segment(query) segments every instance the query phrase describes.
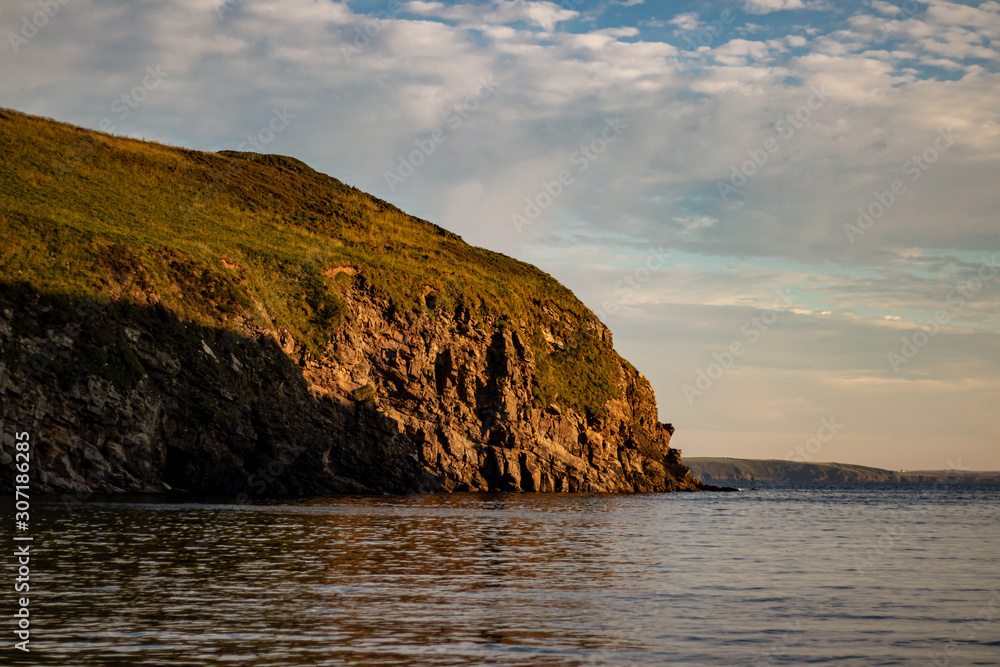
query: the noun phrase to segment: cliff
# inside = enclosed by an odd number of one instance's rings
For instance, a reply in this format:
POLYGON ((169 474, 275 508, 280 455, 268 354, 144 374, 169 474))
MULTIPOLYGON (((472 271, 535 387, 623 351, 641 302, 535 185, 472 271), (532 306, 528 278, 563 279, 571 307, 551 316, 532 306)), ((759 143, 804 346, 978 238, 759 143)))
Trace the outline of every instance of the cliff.
POLYGON ((881 482, 900 481, 900 477, 896 472, 877 468, 849 464, 800 462, 783 460, 734 459, 730 458, 694 457, 687 461, 694 476, 703 481, 784 481, 807 482, 881 482))
POLYGON ((0 390, 4 469, 0 485, 10 489, 14 432, 31 433, 33 491, 76 494, 185 490, 258 496, 350 492, 529 491, 643 492, 702 489, 669 445, 672 428, 659 422, 653 393, 646 378, 613 351, 611 333, 566 288, 536 268, 463 242, 460 238, 287 157, 229 152, 210 154, 119 138, 0 109, 0 390))
POLYGON ((739 459, 719 457, 692 457, 685 460, 695 478, 708 482, 770 481, 855 483, 862 482, 935 482, 958 483, 985 483, 996 484, 1000 479, 1000 472, 992 471, 948 470, 897 471, 852 464, 821 462, 801 462, 782 460, 739 459))

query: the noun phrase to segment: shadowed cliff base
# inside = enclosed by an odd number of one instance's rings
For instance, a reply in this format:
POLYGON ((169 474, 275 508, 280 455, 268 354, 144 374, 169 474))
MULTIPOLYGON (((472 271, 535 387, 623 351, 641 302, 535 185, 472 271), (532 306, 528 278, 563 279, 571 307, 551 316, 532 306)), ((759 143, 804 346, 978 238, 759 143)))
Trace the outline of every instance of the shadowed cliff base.
MULTIPOLYGON (((13 430, 29 432, 33 443, 33 491, 85 495, 92 493, 187 491, 245 493, 251 496, 375 491, 396 492, 431 490, 441 486, 423 472, 411 448, 385 416, 363 402, 340 404, 311 395, 301 371, 270 338, 251 339, 226 331, 180 321, 162 306, 142 307, 123 302, 110 303, 39 294, 25 284, 0 285, 0 339, 4 344, 0 368, 4 453, 11 451, 13 430)), ((9 487, 12 481, 6 470, 2 483, 9 487)))

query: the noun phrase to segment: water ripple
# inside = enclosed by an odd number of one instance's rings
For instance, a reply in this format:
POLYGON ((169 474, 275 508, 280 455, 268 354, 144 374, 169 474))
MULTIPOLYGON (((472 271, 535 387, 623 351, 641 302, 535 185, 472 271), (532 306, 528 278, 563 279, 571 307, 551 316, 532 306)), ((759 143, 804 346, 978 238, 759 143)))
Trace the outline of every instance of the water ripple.
POLYGON ((948 489, 922 492, 892 487, 767 489, 747 493, 628 496, 462 495, 391 498, 332 498, 254 505, 127 502, 40 506, 32 578, 33 653, 47 665, 364 665, 834 664, 925 664, 944 654, 967 665, 995 662, 1000 625, 998 499, 996 489, 948 489), (982 620, 992 600, 993 620, 982 620))

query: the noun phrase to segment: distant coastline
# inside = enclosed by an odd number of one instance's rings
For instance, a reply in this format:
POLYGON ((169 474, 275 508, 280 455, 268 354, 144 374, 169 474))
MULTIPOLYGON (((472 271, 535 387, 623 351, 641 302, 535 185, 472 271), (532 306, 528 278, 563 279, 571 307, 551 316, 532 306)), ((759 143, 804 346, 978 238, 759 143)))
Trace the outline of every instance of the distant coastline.
POLYGON ((964 483, 1000 482, 1000 471, 934 470, 906 470, 896 471, 858 465, 829 462, 802 462, 772 459, 744 459, 720 457, 685 457, 684 461, 695 478, 708 483, 742 481, 795 481, 818 482, 925 482, 944 481, 964 483))

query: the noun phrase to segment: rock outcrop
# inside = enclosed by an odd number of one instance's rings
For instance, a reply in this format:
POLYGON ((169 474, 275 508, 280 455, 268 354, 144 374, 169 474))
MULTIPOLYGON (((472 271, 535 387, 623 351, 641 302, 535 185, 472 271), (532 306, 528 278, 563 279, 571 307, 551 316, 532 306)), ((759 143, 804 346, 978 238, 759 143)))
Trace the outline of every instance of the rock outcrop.
MULTIPOLYGON (((405 316, 367 293, 351 292, 346 297, 353 316, 336 328, 325 351, 316 354, 281 329, 261 330, 248 323, 241 333, 184 323, 159 304, 141 306, 124 300, 109 304, 42 294, 25 285, 5 284, 0 299, 0 393, 5 459, 11 456, 14 432, 29 431, 34 445, 35 491, 85 497, 93 493, 188 491, 240 494, 245 498, 286 494, 461 491, 620 492, 695 490, 705 487, 692 478, 669 443, 672 426, 659 423, 650 384, 626 361, 619 364, 618 390, 623 399, 609 401, 603 416, 585 415, 554 405, 534 407, 532 389, 536 363, 530 348, 512 328, 477 326, 460 312, 457 316, 405 316)), ((593 334, 610 348, 610 333, 595 321, 593 334)), ((2 486, 13 484, 6 463, 2 486)))

